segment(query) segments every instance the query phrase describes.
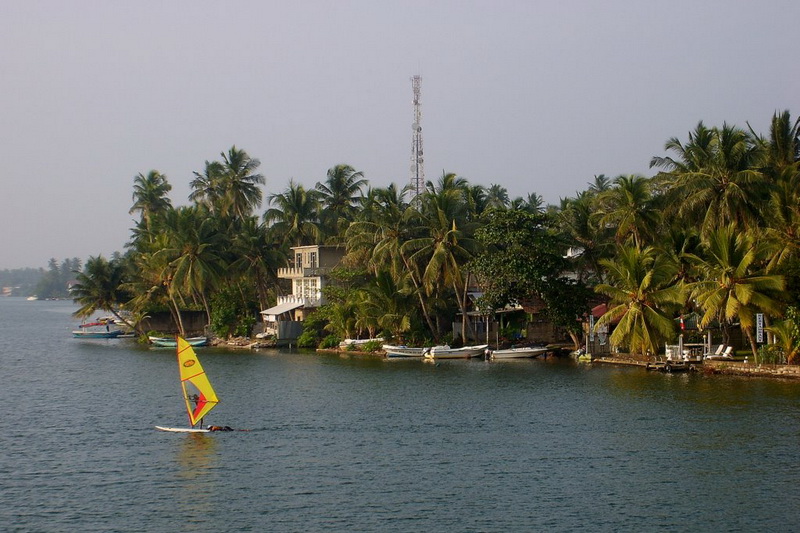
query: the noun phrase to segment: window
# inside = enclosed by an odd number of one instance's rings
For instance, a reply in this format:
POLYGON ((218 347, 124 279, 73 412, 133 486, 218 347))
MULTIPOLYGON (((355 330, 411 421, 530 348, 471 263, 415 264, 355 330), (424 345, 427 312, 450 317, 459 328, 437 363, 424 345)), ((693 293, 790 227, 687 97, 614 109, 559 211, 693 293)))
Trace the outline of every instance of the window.
POLYGON ((317 252, 315 251, 313 252, 309 252, 309 268, 318 268, 317 252))

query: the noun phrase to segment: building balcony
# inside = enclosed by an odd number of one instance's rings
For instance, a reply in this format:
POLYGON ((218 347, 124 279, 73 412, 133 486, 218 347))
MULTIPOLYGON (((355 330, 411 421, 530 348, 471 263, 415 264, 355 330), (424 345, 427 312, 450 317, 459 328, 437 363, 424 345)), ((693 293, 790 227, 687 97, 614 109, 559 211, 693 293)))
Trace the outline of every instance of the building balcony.
POLYGON ((314 297, 305 297, 292 295, 278 296, 277 301, 278 305, 293 303, 299 304, 307 308, 312 308, 319 307, 326 302, 320 293, 314 297))
POLYGON ((304 277, 304 268, 288 267, 283 268, 278 268, 277 273, 278 278, 285 279, 293 279, 300 278, 304 277))
POLYGON ((316 267, 312 268, 298 267, 286 267, 277 269, 277 278, 286 279, 311 278, 325 276, 331 271, 331 267, 316 267))

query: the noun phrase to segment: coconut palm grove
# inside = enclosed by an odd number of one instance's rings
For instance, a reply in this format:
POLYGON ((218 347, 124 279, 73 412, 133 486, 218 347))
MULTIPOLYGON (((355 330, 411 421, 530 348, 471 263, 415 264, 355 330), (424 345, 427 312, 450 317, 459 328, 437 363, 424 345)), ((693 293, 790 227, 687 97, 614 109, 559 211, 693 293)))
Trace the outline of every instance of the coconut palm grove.
POLYGON ((89 257, 78 277, 72 296, 82 306, 76 314, 85 318, 99 309, 115 312, 125 309, 134 322, 150 313, 168 310, 182 333, 181 310, 202 311, 216 336, 249 335, 255 330, 259 311, 270 307, 286 289, 276 272, 289 263, 290 247, 314 244, 339 245, 347 254, 331 275, 335 282, 326 288, 327 303, 306 320, 301 342, 308 346, 333 346, 341 339, 382 337, 406 343, 455 342, 452 325, 461 322, 464 339, 472 326, 466 318, 469 312, 489 312, 512 303, 534 302, 525 308, 562 329, 577 347, 582 342, 587 314, 602 303, 606 309, 593 326, 614 325, 609 341, 632 356, 649 357, 678 335, 682 317, 695 317, 698 328, 740 329, 752 354, 790 365, 800 359, 800 121, 776 111, 765 134, 727 124, 711 127, 701 122, 685 137, 666 140, 664 153, 651 158, 652 175, 589 176, 586 189, 549 206, 533 191, 525 198, 510 198, 503 185, 479 186, 454 173, 444 173, 417 195, 397 185, 371 187, 366 177, 351 165, 337 164, 311 189, 291 180, 283 191, 264 196, 260 161, 235 145, 193 173, 189 205, 174 207, 168 177, 155 170, 134 176, 131 212, 138 218, 123 255, 89 257), (756 342, 756 316, 765 317, 766 342, 756 342), (470 286, 480 289, 478 300, 467 295, 470 286))

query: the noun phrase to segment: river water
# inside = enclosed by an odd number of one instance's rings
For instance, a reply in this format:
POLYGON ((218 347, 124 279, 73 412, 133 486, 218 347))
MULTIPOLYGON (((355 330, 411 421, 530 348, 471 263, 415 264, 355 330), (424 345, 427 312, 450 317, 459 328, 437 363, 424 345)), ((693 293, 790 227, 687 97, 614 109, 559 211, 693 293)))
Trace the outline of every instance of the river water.
POLYGON ((412 531, 787 531, 800 529, 796 493, 800 477, 800 382, 647 372, 640 369, 580 366, 567 362, 529 360, 494 363, 455 360, 438 363, 280 351, 228 351, 203 347, 197 351, 222 401, 206 421, 252 431, 195 435, 163 433, 153 425, 186 425, 174 350, 140 347, 131 340, 84 340, 71 338, 73 303, 0 298, 0 400, 5 408, 0 441, 0 528, 9 531, 412 531))

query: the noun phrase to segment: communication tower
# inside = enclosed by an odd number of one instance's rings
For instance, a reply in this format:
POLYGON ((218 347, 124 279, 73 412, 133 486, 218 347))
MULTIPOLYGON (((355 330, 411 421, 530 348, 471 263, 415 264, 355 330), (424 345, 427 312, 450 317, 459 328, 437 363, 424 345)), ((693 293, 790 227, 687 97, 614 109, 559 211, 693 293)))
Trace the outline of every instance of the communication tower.
POLYGON ((412 142, 411 165, 411 187, 414 199, 423 192, 425 181, 424 172, 423 143, 421 121, 421 116, 420 97, 421 91, 420 87, 421 77, 418 75, 411 77, 413 93, 414 119, 412 126, 413 131, 412 142))

